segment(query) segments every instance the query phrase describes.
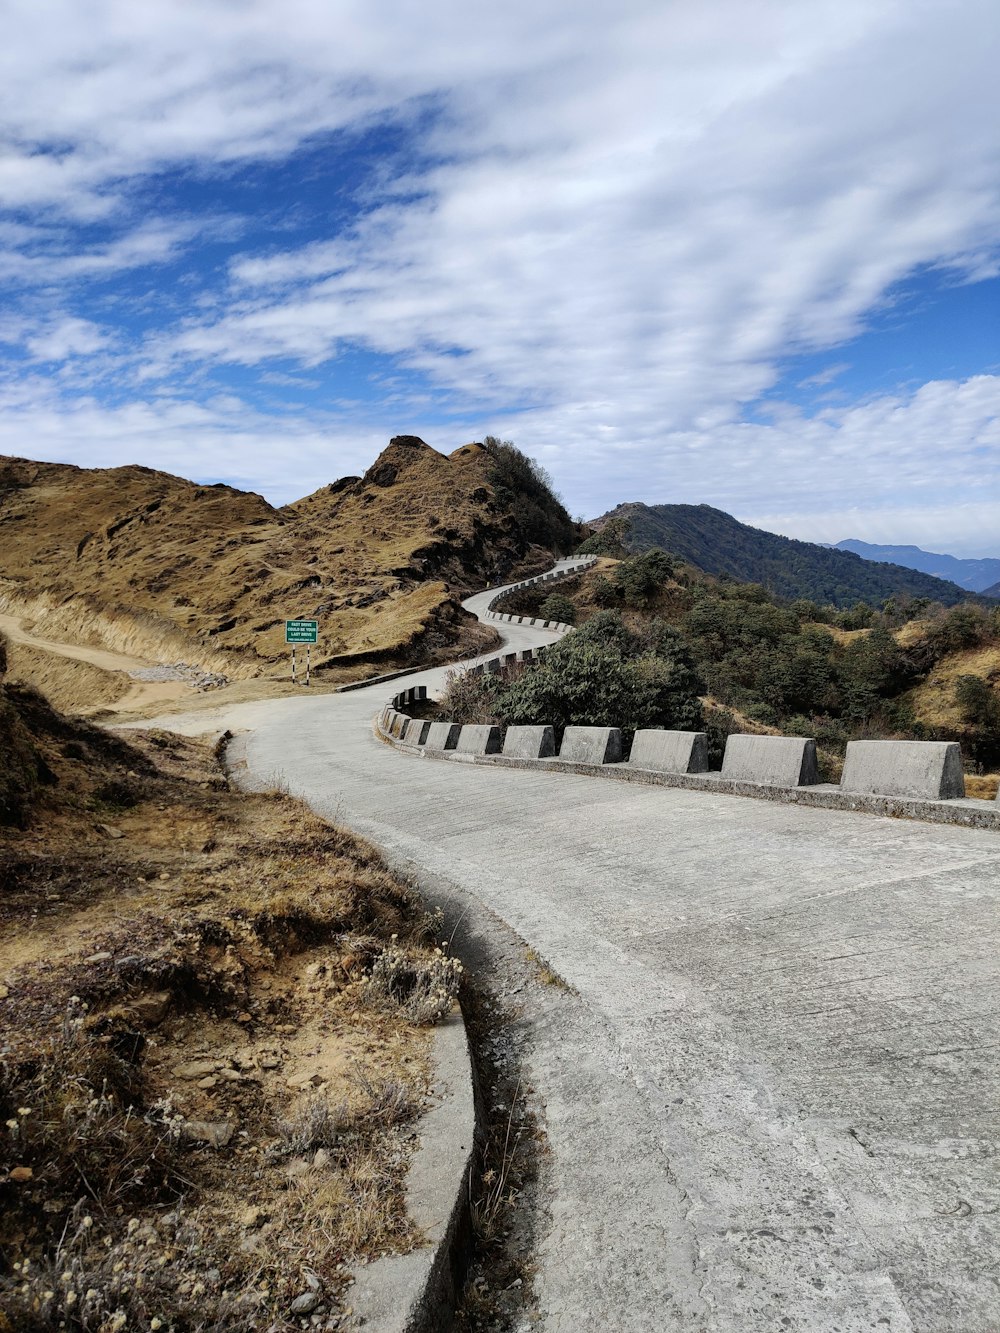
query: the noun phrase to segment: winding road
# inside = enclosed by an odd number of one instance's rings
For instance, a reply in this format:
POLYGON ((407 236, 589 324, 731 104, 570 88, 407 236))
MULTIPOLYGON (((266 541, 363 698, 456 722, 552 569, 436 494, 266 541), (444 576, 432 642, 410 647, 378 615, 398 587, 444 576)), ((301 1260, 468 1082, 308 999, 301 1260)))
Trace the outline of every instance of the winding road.
MULTIPOLYGON (((176 731, 234 730, 254 784, 280 779, 322 814, 371 838, 420 879, 489 908, 568 983, 524 1021, 524 1058, 547 1143, 547 1208, 537 1223, 536 1327, 551 1333, 733 1333, 980 1332, 1000 1328, 1000 1076, 997 1002, 1000 997, 1000 839, 992 832, 552 773, 423 760, 376 741, 371 720, 389 693, 413 684, 441 687, 443 670, 354 692, 252 704, 159 720, 176 731)), ((536 646, 557 636, 527 627, 498 625, 510 649, 536 646)), ((482 616, 496 589, 466 603, 482 616)))

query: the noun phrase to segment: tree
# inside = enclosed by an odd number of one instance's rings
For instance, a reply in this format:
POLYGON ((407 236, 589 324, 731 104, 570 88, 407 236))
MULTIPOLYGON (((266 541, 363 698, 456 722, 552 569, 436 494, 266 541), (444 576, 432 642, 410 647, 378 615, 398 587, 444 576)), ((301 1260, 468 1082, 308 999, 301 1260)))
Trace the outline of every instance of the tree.
POLYGON ((538 544, 560 552, 570 552, 578 542, 578 531, 555 491, 550 477, 543 467, 516 447, 512 441, 488 435, 482 443, 488 456, 486 473, 498 506, 514 515, 519 531, 526 542, 538 544))
POLYGON ((582 628, 549 648, 541 662, 498 691, 497 711, 507 724, 597 725, 618 726, 628 735, 638 728, 656 726, 680 729, 695 729, 701 722, 700 683, 688 663, 682 642, 671 637, 668 626, 659 644, 673 656, 659 656, 650 642, 632 633, 613 612, 601 612, 582 628))
POLYGON ((575 605, 565 594, 557 593, 552 593, 540 604, 539 615, 541 619, 572 625, 576 623, 577 611, 575 605))
POLYGON ((664 551, 655 548, 640 555, 629 558, 616 567, 612 574, 612 580, 627 606, 644 607, 657 593, 674 572, 674 559, 664 551))
POLYGON ((611 517, 603 524, 600 530, 592 534, 579 546, 577 554, 591 554, 605 556, 616 559, 624 559, 627 555, 626 540, 631 529, 631 521, 624 517, 611 517))
POLYGON ((972 674, 967 674, 959 677, 955 685, 955 697, 964 723, 972 725, 988 727, 1000 731, 1000 697, 990 687, 989 683, 982 677, 972 674))

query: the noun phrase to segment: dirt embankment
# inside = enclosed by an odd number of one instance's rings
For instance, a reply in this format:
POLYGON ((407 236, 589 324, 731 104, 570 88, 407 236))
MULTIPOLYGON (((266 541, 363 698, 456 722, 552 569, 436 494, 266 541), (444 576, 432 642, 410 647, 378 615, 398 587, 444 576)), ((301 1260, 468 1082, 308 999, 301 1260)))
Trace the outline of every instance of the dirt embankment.
POLYGON ((277 794, 251 796, 231 791, 210 747, 163 733, 132 733, 128 743, 57 713, 31 689, 0 684, 0 1255, 0 1330, 54 1330, 61 1327, 293 1329, 315 1318, 331 1329, 350 1304, 349 1267, 360 1259, 409 1247, 415 1241, 403 1207, 403 1180, 427 1086, 426 1025, 450 1008, 461 969, 433 947, 436 924, 371 846, 318 820, 299 803, 277 794))

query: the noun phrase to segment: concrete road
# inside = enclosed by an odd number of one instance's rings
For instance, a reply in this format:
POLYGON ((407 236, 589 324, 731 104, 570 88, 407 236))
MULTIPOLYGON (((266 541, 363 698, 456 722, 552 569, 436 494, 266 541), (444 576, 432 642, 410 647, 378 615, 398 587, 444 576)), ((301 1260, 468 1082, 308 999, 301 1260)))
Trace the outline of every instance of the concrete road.
MULTIPOLYGON (((282 779, 321 813, 360 831, 426 878, 479 900, 513 927, 575 990, 546 1007, 526 1057, 550 1151, 549 1215, 541 1220, 536 1287, 542 1330, 853 1333, 862 1330, 974 1333, 1000 1329, 1000 1075, 997 1003, 1000 992, 1000 839, 993 833, 559 774, 500 770, 404 755, 374 740, 370 719, 390 691, 418 681, 439 684, 440 671, 371 691, 240 706, 218 722, 250 729, 241 741, 252 781, 282 779)), ((174 729, 205 730, 206 714, 163 721, 174 729)), ((503 625, 517 648, 550 637, 503 625)))

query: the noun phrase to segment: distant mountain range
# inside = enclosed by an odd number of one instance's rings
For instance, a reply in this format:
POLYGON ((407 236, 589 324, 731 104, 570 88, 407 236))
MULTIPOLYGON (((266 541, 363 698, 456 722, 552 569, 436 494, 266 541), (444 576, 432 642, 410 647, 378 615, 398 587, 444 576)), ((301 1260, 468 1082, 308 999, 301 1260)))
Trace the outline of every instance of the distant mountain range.
POLYGON ((952 605, 969 595, 967 588, 902 565, 868 561, 850 551, 791 539, 743 524, 730 515, 707 505, 650 505, 636 502, 623 504, 592 522, 598 528, 611 518, 626 518, 631 525, 624 546, 635 553, 657 547, 670 551, 708 573, 762 584, 775 595, 788 599, 805 598, 843 608, 861 600, 877 606, 889 597, 907 595, 952 605))
POLYGON ((848 539, 837 543, 833 549, 851 552, 869 561, 893 564, 920 571, 938 578, 949 580, 970 591, 999 596, 995 586, 1000 582, 1000 559, 991 558, 973 559, 960 559, 947 554, 928 552, 914 545, 889 545, 871 544, 855 539, 848 539))

